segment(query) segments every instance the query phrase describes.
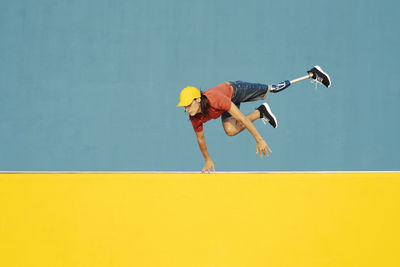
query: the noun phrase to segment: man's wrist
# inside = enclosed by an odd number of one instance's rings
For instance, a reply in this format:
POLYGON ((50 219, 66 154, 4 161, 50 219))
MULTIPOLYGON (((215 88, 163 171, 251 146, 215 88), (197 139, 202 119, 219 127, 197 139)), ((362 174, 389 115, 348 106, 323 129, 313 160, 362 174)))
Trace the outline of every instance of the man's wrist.
POLYGON ((258 143, 264 141, 262 137, 261 136, 257 138, 256 139, 257 144, 258 143))

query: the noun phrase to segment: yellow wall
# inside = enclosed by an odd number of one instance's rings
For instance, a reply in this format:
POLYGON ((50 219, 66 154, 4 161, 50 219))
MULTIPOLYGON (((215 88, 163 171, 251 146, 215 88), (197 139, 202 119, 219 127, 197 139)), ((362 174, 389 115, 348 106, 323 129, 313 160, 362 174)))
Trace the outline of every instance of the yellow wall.
POLYGON ((113 266, 205 266, 209 267, 226 266, 302 266, 307 267, 318 266, 400 266, 400 207, 400 173, 285 173, 248 174, 244 173, 190 174, 141 174, 137 173, 83 174, 0 174, 0 266, 52 266, 94 267, 113 266))

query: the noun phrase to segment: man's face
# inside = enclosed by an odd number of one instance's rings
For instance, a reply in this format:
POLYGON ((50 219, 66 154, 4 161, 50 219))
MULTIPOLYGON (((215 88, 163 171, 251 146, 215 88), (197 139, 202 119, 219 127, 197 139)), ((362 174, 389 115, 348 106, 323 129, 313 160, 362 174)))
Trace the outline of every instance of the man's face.
POLYGON ((185 107, 186 112, 191 116, 194 116, 200 112, 200 98, 196 98, 198 99, 194 99, 190 105, 186 106, 185 107))

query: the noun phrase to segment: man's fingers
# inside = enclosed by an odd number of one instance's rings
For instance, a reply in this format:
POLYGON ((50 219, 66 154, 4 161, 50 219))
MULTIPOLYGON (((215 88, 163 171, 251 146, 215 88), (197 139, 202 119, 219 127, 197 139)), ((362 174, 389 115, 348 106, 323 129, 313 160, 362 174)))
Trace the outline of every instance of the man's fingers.
POLYGON ((215 168, 214 164, 206 164, 203 168, 201 172, 202 173, 211 173, 213 170, 215 173, 215 168))
POLYGON ((264 156, 269 157, 269 152, 272 152, 270 148, 267 146, 259 148, 257 145, 256 150, 256 154, 260 153, 258 154, 260 154, 260 158, 262 158, 264 156))

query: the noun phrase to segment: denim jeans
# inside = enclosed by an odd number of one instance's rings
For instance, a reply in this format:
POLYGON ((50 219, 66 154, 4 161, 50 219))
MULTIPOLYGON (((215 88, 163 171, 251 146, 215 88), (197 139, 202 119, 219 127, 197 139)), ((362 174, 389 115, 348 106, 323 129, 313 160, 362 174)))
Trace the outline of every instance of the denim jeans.
MULTIPOLYGON (((266 94, 268 90, 268 85, 256 83, 252 83, 240 81, 237 81, 233 82, 229 82, 230 84, 233 88, 233 94, 232 101, 239 109, 240 107, 240 103, 245 102, 255 101, 265 99, 266 94)), ((224 112, 221 117, 223 123, 226 119, 230 119, 231 115, 227 112, 224 112)))

